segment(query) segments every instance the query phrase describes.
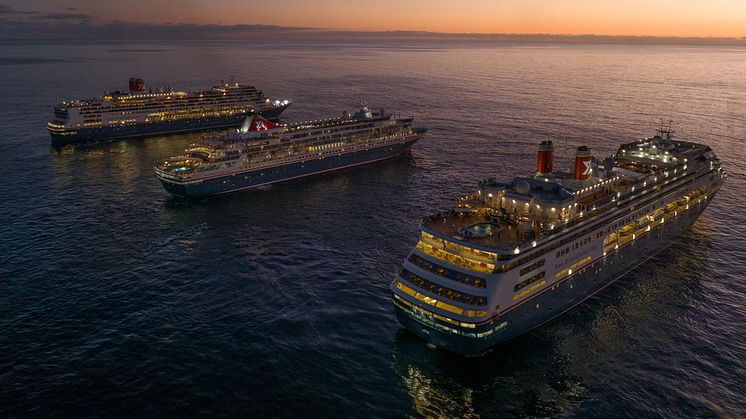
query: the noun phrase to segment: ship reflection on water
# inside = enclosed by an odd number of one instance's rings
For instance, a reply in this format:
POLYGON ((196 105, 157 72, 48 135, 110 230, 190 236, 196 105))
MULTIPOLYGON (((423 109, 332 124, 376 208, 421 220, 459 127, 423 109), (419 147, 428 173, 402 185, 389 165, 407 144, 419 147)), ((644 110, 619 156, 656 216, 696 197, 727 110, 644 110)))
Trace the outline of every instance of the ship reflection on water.
POLYGON ((635 386, 622 370, 627 367, 619 363, 620 356, 645 358, 662 355, 668 350, 661 331, 672 328, 671 323, 680 321, 680 308, 695 296, 704 294, 698 282, 709 267, 708 253, 714 242, 714 233, 706 216, 678 241, 642 267, 628 274, 598 297, 546 326, 492 350, 484 356, 468 358, 435 348, 403 329, 397 331, 391 365, 410 397, 412 410, 425 417, 546 417, 581 413, 612 401, 597 398, 599 393, 618 394, 617 386, 626 387, 635 386))
POLYGON ((433 350, 408 332, 400 330, 397 335, 392 367, 403 383, 411 398, 412 408, 425 417, 536 416, 542 417, 568 413, 586 399, 584 386, 580 378, 568 372, 568 361, 546 337, 538 334, 503 345, 500 349, 478 358, 466 358, 440 350, 433 350))

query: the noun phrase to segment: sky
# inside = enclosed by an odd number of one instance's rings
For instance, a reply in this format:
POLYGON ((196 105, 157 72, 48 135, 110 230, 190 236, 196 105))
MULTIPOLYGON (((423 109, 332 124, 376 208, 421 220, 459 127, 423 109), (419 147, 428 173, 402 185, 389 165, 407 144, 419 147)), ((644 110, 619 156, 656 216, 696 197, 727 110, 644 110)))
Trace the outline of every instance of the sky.
POLYGON ((222 25, 259 24, 352 31, 422 31, 448 33, 586 34, 607 35, 696 37, 746 37, 746 0, 629 0, 619 1, 589 0, 291 0, 180 0, 0 0, 0 19, 30 19, 35 12, 33 20, 41 24, 68 23, 103 24, 120 21, 158 25, 169 23, 214 24, 222 25))

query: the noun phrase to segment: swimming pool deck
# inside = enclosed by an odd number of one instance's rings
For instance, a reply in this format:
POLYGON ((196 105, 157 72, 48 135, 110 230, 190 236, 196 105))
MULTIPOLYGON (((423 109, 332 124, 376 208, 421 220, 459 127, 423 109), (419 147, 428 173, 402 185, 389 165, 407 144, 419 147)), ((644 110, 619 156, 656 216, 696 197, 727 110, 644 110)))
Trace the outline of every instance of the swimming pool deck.
POLYGON ((424 226, 437 232, 466 242, 480 245, 496 249, 512 249, 531 239, 524 232, 524 228, 522 224, 511 226, 504 223, 500 223, 500 228, 492 234, 481 237, 464 237, 461 232, 463 228, 482 223, 492 223, 487 209, 479 209, 472 213, 468 213, 450 212, 429 217, 423 222, 424 226))

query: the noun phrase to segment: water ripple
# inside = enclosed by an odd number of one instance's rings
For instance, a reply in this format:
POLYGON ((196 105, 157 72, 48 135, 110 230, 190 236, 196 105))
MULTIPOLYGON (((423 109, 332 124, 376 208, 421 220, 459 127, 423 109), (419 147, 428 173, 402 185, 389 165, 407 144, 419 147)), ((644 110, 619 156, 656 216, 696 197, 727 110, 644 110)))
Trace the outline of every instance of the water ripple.
POLYGON ((0 80, 4 153, 0 213, 0 416, 241 416, 391 416, 468 417, 522 416, 741 417, 746 408, 742 395, 746 374, 744 247, 746 216, 741 208, 746 166, 740 152, 746 135, 746 54, 738 48, 627 46, 486 45, 465 47, 434 45, 278 45, 270 49, 244 43, 173 43, 4 46, 0 80), (386 287, 415 240, 417 224, 424 214, 445 208, 483 176, 507 177, 532 171, 538 141, 554 139, 560 168, 569 166, 574 146, 585 143, 599 156, 611 154, 619 143, 651 134, 660 118, 676 120, 680 137, 710 143, 731 175, 700 221, 679 241, 596 298, 549 325, 477 359, 465 359, 433 349, 399 328, 386 287), (289 119, 319 118, 355 108, 360 100, 414 117, 431 131, 404 159, 232 195, 187 202, 167 196, 152 174, 151 165, 183 150, 196 136, 124 141, 97 147, 51 149, 44 125, 56 100, 123 87, 133 70, 152 83, 192 89, 229 77, 258 84, 269 95, 294 98, 289 119))

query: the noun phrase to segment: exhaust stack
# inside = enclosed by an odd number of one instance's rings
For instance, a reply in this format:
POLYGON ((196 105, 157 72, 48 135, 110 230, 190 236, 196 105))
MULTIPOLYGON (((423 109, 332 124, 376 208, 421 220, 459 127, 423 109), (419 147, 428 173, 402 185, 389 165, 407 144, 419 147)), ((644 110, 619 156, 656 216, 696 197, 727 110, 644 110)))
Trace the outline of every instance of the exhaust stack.
POLYGON ((145 90, 145 86, 144 81, 143 79, 135 78, 130 78, 129 81, 129 88, 130 92, 144 92, 145 90))
POLYGON ((541 142, 538 148, 537 163, 537 174, 539 175, 551 173, 553 170, 553 157, 554 149, 553 144, 551 140, 541 142))
POLYGON ((592 174, 592 156, 591 152, 589 148, 585 146, 581 146, 577 148, 575 163, 575 174, 574 178, 577 180, 585 180, 591 178, 592 174))

